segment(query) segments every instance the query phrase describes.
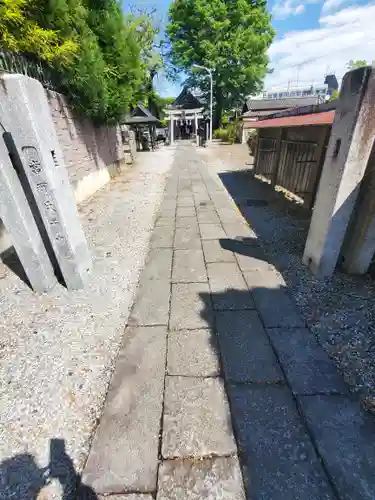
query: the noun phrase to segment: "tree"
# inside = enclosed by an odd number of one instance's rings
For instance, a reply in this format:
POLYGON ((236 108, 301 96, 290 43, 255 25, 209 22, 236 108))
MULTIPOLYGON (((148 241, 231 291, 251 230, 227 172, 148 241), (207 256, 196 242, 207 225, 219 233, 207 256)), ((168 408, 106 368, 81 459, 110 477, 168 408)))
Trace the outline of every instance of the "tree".
POLYGON ((188 83, 199 88, 207 95, 209 87, 209 80, 206 73, 191 70, 194 63, 213 69, 214 76, 215 126, 220 123, 223 111, 231 109, 250 94, 257 92, 260 88, 267 69, 268 59, 266 52, 274 37, 274 32, 271 26, 266 0, 196 0, 174 0, 169 11, 169 23, 167 27, 170 60, 178 70, 184 70, 188 75, 188 83))
POLYGON ((368 64, 366 60, 350 60, 347 64, 347 66, 348 70, 352 70, 363 67, 368 65, 368 64))
POLYGON ((330 102, 335 100, 339 98, 339 90, 336 90, 332 92, 332 94, 329 99, 330 102))
POLYGON ((74 107, 87 116, 101 123, 110 123, 118 120, 126 113, 134 102, 147 96, 151 69, 156 72, 159 62, 152 50, 156 32, 149 17, 145 15, 124 14, 119 0, 0 0, 0 46, 14 52, 33 55, 42 60, 58 74, 59 90, 69 96, 74 107))
POLYGON ((76 39, 72 36, 63 36, 58 29, 47 27, 43 27, 38 21, 35 15, 37 12, 33 0, 2 0, 0 3, 0 46, 10 51, 37 54, 39 58, 49 63, 57 63, 61 65, 66 66, 70 64, 79 47, 76 39))

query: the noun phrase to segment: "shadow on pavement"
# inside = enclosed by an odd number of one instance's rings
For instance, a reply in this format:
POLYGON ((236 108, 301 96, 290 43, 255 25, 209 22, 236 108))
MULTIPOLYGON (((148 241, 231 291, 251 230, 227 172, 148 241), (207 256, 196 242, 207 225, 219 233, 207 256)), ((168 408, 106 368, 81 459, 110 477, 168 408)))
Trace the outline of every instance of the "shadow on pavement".
POLYGON ((64 439, 51 439, 50 444, 50 461, 47 467, 40 468, 32 455, 27 453, 19 454, 3 461, 0 465, 0 499, 4 500, 12 498, 26 500, 39 500, 43 498, 51 498, 48 496, 44 497, 42 494, 43 489, 49 485, 56 479, 59 484, 62 492, 61 496, 61 500, 98 500, 97 496, 91 488, 81 483, 81 479, 80 475, 76 473, 73 462, 66 451, 64 439))

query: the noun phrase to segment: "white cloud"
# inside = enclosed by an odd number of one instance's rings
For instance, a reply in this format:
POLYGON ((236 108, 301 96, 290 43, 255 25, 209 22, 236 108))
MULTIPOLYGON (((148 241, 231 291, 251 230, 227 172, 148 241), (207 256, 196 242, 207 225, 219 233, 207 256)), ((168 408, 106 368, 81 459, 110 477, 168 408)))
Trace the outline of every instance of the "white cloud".
POLYGON ((272 10, 273 17, 276 19, 285 19, 291 16, 298 15, 304 13, 306 4, 317 3, 321 0, 305 0, 304 3, 301 3, 301 0, 281 0, 277 1, 272 10))
POLYGON ((375 32, 374 28, 375 10, 375 2, 366 6, 348 8, 320 18, 320 29, 297 31, 286 33, 280 40, 276 40, 269 49, 269 54, 271 61, 270 67, 274 68, 274 72, 266 78, 266 86, 287 86, 289 81, 293 86, 298 78, 299 84, 306 83, 322 83, 327 71, 335 72, 339 81, 346 72, 346 65, 349 60, 365 59, 370 63, 375 57, 375 32))
POLYGON ((345 3, 348 1, 346 0, 325 0, 325 1, 322 7, 322 13, 325 14, 329 12, 333 11, 337 9, 345 3))

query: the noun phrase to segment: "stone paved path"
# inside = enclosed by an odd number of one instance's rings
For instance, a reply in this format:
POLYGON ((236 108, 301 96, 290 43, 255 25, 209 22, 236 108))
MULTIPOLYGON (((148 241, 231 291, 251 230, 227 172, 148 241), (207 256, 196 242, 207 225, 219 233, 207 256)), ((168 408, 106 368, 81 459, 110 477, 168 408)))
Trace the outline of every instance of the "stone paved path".
POLYGON ((140 281, 138 294, 127 327, 101 421, 94 440, 83 478, 98 494, 118 500, 187 500, 210 499, 214 500, 375 499, 375 430, 373 422, 352 397, 333 364, 307 328, 289 294, 282 277, 268 261, 254 233, 244 222, 217 175, 191 145, 180 145, 152 237, 147 264, 140 281))

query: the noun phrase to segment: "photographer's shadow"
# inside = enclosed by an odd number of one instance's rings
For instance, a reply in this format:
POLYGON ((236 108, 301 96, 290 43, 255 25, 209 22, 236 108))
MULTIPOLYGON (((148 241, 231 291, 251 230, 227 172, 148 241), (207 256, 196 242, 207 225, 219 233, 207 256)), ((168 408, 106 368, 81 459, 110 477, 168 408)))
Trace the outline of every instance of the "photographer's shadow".
POLYGON ((98 500, 98 496, 89 486, 85 485, 81 482, 81 477, 75 470, 74 465, 72 460, 66 452, 65 443, 64 439, 51 439, 50 444, 50 461, 48 466, 44 468, 40 468, 37 464, 35 458, 30 454, 25 453, 16 455, 9 459, 4 460, 0 466, 0 500, 9 500, 9 498, 28 500, 41 500, 40 494, 44 488, 47 488, 55 479, 59 483, 62 491, 61 496, 61 500, 98 500))

